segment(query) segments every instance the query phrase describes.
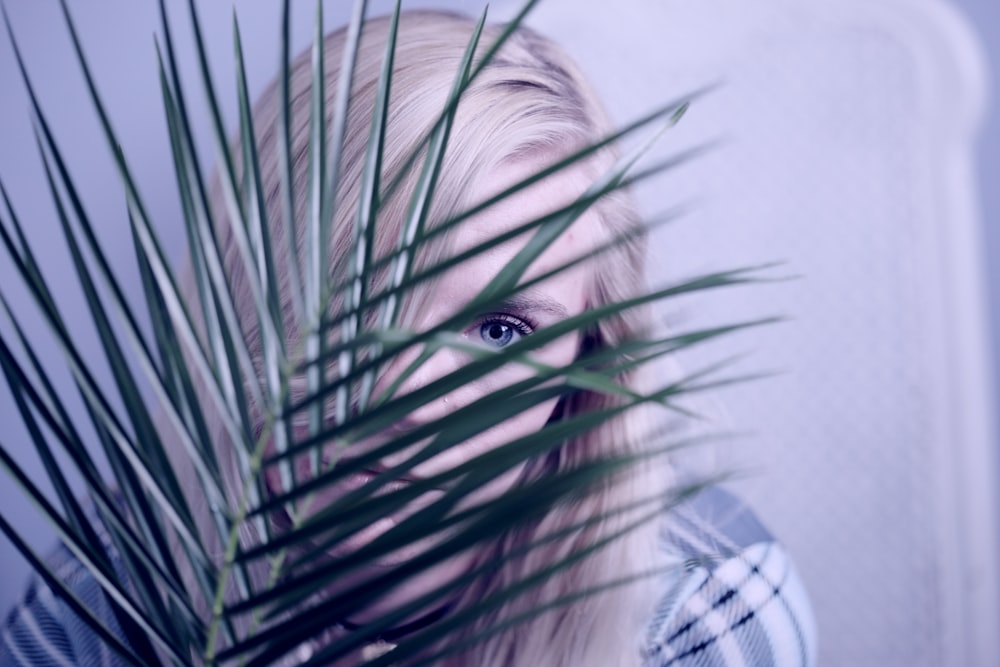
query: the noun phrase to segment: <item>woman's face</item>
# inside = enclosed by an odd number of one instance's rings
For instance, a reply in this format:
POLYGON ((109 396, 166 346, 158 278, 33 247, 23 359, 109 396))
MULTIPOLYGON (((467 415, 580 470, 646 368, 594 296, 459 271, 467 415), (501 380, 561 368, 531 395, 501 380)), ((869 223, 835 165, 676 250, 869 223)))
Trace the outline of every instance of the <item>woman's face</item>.
MULTIPOLYGON (((479 314, 461 333, 463 341, 498 350, 581 312, 587 307, 589 275, 586 264, 580 264, 523 290, 495 310, 479 314)), ((590 183, 577 170, 545 180, 458 226, 454 239, 454 252, 459 253, 573 202, 590 183)), ((453 316, 479 294, 526 244, 533 230, 468 260, 446 273, 413 326, 425 330, 453 316)), ((544 427, 556 406, 555 398, 521 413, 413 468, 412 476, 425 477, 450 469, 484 452, 544 427)), ((523 365, 510 364, 423 406, 398 425, 396 430, 408 430, 432 421, 532 375, 523 365)), ((593 249, 598 224, 597 215, 590 211, 559 238, 526 270, 522 284, 568 263, 593 249)), ((470 360, 467 353, 448 347, 435 353, 401 384, 400 394, 418 392, 426 385, 460 368, 470 360)), ((533 352, 533 360, 559 368, 574 361, 579 348, 579 333, 559 338, 533 352)), ((538 171, 543 165, 535 162, 509 165, 490 175, 487 186, 479 188, 481 198, 489 197, 538 171)), ((386 389, 418 354, 415 348, 396 361, 381 378, 375 389, 386 389)), ((502 492, 513 480, 504 478, 494 492, 502 492)), ((411 454, 407 452, 385 463, 397 464, 411 454)))
MULTIPOLYGON (((522 291, 495 311, 482 313, 461 332, 465 341, 499 349, 567 318, 581 313, 587 306, 589 278, 587 263, 581 263, 522 291)), ((590 183, 580 169, 551 176, 460 225, 453 239, 457 253, 573 202, 590 183)), ((447 319, 465 307, 527 243, 531 231, 451 268, 441 279, 415 325, 425 329, 447 319)), ((408 476, 415 479, 425 478, 454 467, 496 447, 543 428, 556 406, 556 398, 535 406, 414 467, 408 476)), ((389 432, 354 446, 373 449, 402 431, 413 429, 469 404, 529 376, 530 370, 511 363, 419 408, 389 432)), ((586 212, 530 266, 521 282, 551 271, 593 250, 598 239, 600 224, 594 211, 586 212)), ((399 393, 419 392, 422 387, 466 364, 469 355, 451 348, 437 351, 400 385, 399 393)), ((473 554, 465 553, 410 581, 405 591, 384 602, 386 607, 435 588, 467 567, 473 554)), ((480 201, 535 173, 543 164, 528 161, 509 165, 492 174, 472 200, 480 201)), ((434 501, 439 494, 428 493, 399 515, 381 521, 346 540, 337 551, 349 551, 369 542, 420 508, 434 501)), ((534 360, 557 367, 573 362, 579 347, 579 333, 560 337, 534 352, 534 360)), ((506 492, 521 473, 520 467, 506 472, 476 492, 469 502, 480 502, 506 492)), ((375 395, 384 392, 420 352, 414 349, 397 359, 376 384, 375 395)), ((429 547, 431 540, 388 555, 378 565, 389 566, 403 562, 429 547)), ((375 469, 346 481, 343 489, 331 489, 324 494, 329 500, 378 476, 375 469)), ((414 451, 403 451, 382 462, 380 468, 392 467, 413 455, 414 451)))

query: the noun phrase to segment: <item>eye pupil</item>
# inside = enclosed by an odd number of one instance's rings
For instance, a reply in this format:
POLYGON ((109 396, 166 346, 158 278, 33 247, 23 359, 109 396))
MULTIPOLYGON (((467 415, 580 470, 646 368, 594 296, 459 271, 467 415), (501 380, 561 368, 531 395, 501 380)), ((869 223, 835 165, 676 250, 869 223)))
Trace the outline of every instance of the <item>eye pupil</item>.
POLYGON ((494 321, 483 324, 480 330, 480 335, 485 342, 497 347, 503 347, 510 343, 514 337, 514 330, 512 326, 501 322, 494 321))

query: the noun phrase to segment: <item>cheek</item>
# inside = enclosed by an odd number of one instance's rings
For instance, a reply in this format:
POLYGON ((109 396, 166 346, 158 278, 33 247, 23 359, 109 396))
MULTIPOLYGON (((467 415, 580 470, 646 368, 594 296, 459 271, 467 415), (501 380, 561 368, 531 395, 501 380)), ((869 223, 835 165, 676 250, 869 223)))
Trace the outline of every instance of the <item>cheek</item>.
MULTIPOLYGON (((541 429, 550 418, 558 402, 558 398, 553 398, 537 405, 511 418, 501 426, 505 427, 503 435, 506 441, 541 429)), ((566 335, 537 350, 532 356, 533 360, 556 369, 564 367, 572 363, 577 357, 581 336, 576 332, 566 335)), ((497 371, 489 380, 485 392, 492 392, 530 377, 535 371, 529 367, 511 364, 497 371)), ((558 376, 551 383, 559 382, 558 376)))
MULTIPOLYGON (((498 447, 517 439, 538 432, 544 428, 558 403, 557 399, 552 399, 523 412, 501 424, 490 432, 480 435, 491 442, 482 443, 487 447, 498 447)), ((527 463, 521 463, 484 485, 469 499, 471 504, 499 497, 514 487, 526 467, 527 463)), ((466 443, 471 448, 466 455, 475 456, 477 448, 474 442, 466 443)))
POLYGON ((507 422, 508 426, 504 435, 506 441, 540 431, 549 420, 558 402, 558 399, 550 399, 531 408, 521 413, 507 422))
POLYGON ((576 359, 579 353, 581 339, 581 335, 577 330, 559 338, 539 349, 535 358, 541 362, 557 368, 569 365, 576 359))

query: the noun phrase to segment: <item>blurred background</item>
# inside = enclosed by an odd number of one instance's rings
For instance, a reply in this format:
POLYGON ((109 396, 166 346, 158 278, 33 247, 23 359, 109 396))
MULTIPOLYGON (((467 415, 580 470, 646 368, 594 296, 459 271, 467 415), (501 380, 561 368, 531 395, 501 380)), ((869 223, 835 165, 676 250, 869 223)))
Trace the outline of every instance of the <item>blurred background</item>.
MULTIPOLYGON (((775 371, 774 377, 714 393, 700 403, 709 427, 747 433, 690 458, 698 472, 736 472, 731 485, 790 548, 812 597, 820 633, 821 666, 982 666, 1000 665, 1000 586, 997 575, 998 411, 994 408, 1000 356, 1000 112, 1000 4, 993 0, 702 0, 696 4, 677 0, 545 0, 528 22, 563 44, 593 80, 615 120, 622 123, 705 84, 722 83, 657 144, 650 159, 718 140, 710 153, 636 190, 644 211, 651 215, 677 204, 693 203, 693 213, 656 234, 651 251, 651 279, 655 284, 705 271, 780 261, 772 275, 794 279, 666 305, 659 316, 675 330, 777 314, 788 320, 696 351, 680 361, 692 369, 731 355, 742 355, 733 372, 775 371)), ((170 253, 179 259, 184 244, 158 84, 153 36, 159 31, 155 3, 109 0, 98 7, 71 0, 81 37, 117 131, 170 253)), ((139 297, 121 189, 87 97, 56 2, 6 2, 35 87, 108 249, 139 297)), ((24 91, 6 36, 0 44, 0 174, 83 349, 98 349, 47 194, 24 91)), ((277 70, 279 3, 236 1, 252 90, 260 92, 277 70)), ((200 8, 229 128, 236 128, 230 3, 202 2, 200 8)), ((0 477, 0 512, 43 549, 55 539, 10 481, 0 477)), ((42 475, 6 388, 0 388, 0 439, 39 480, 42 475)), ((184 4, 167 2, 187 73, 190 108, 204 110, 184 4)), ((0 539, 0 611, 15 602, 30 573, 10 543, 0 539)), ((0 259, 0 287, 35 338, 47 339, 8 261, 0 259)), ((294 28, 296 51, 309 44, 313 3, 297 2, 294 28)), ((428 0, 403 3, 479 13, 482 0, 428 0)), ((329 29, 346 22, 348 2, 327 2, 329 29)), ((45 348, 46 364, 67 384, 57 346, 45 348)), ((206 115, 199 131, 206 170, 213 162, 206 115)), ((492 2, 491 17, 510 17, 519 2, 492 2)), ((372 12, 387 12, 388 2, 372 2, 372 12)))

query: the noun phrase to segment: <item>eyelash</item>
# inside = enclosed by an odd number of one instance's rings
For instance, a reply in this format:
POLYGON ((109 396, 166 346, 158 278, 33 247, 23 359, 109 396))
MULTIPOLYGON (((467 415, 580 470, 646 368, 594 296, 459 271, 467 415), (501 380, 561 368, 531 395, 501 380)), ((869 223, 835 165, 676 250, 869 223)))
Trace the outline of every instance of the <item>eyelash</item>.
POLYGON ((526 317, 521 317, 508 313, 500 312, 480 316, 469 328, 470 332, 479 330, 484 325, 488 323, 499 322, 510 326, 522 336, 527 336, 533 333, 537 328, 537 323, 526 317))

